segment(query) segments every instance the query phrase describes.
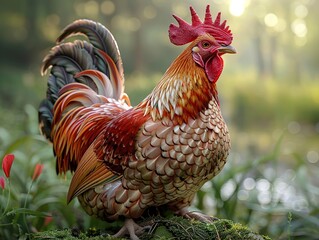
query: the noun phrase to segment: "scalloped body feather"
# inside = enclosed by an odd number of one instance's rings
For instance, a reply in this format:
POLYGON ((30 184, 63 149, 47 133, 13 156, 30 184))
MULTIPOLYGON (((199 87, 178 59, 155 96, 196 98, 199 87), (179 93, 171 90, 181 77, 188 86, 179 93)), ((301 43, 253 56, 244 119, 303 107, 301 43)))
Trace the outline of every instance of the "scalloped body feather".
MULTIPOLYGON (((230 147, 230 139, 227 127, 221 114, 216 86, 216 82, 223 67, 208 64, 212 58, 220 55, 216 46, 221 47, 213 36, 206 34, 197 37, 176 59, 170 66, 152 92, 138 106, 132 107, 128 96, 124 91, 124 78, 121 58, 117 45, 111 33, 100 24, 87 20, 79 20, 68 26, 58 39, 58 44, 44 60, 43 73, 51 66, 48 84, 47 97, 41 104, 39 110, 39 119, 41 132, 52 142, 57 161, 57 173, 74 172, 67 197, 68 202, 77 196, 86 213, 110 221, 122 216, 128 219, 140 218, 146 209, 165 205, 177 214, 202 220, 210 219, 204 215, 190 213, 187 209, 200 187, 220 172, 226 162, 230 147), (63 39, 75 34, 85 34, 90 42, 80 41, 61 43, 63 39), (213 82, 208 73, 218 71, 213 82), (203 43, 208 42, 212 46, 208 52, 203 43), (207 64, 198 64, 199 59, 207 64)), ((135 231, 137 227, 130 220, 125 223, 131 237, 136 240, 135 231)), ((230 35, 230 30, 220 23, 220 14, 213 25, 230 35)), ((209 15, 203 24, 213 24, 209 15)), ((172 30, 181 33, 175 25, 172 30)), ((200 21, 195 17, 195 22, 200 21)))
POLYGON ((211 179, 220 172, 226 162, 230 145, 230 139, 228 131, 215 100, 210 100, 207 109, 202 111, 197 119, 189 118, 188 122, 178 125, 149 120, 142 125, 137 134, 134 148, 136 153, 125 164, 125 168, 122 173, 123 177, 113 182, 99 185, 78 196, 80 202, 88 214, 108 220, 115 220, 120 216, 139 218, 147 208, 166 205, 174 211, 188 207, 191 203, 196 193, 204 183, 211 179))

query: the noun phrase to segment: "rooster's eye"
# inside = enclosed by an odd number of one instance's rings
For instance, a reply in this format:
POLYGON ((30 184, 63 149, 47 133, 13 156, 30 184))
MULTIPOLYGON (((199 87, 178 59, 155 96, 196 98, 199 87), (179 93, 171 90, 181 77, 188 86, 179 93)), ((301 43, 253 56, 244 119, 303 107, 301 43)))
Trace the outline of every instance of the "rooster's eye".
POLYGON ((210 47, 211 45, 209 42, 205 41, 206 42, 202 42, 202 47, 206 49, 210 47))

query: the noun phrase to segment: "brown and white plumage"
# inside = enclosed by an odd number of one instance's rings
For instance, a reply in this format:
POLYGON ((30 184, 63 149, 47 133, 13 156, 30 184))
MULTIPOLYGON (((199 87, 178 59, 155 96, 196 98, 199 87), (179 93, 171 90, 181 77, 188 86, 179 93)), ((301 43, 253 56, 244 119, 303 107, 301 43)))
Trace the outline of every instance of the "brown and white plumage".
POLYGON ((220 25, 220 13, 213 23, 207 6, 205 19, 202 23, 192 8, 192 26, 175 16, 180 26, 170 25, 170 41, 178 45, 191 43, 171 65, 155 88, 141 103, 134 107, 130 106, 129 98, 124 92, 124 78, 121 58, 115 40, 109 31, 101 25, 88 20, 78 20, 67 27, 58 39, 58 44, 44 60, 43 72, 51 66, 51 72, 48 83, 47 98, 41 104, 39 110, 40 127, 44 135, 52 142, 57 161, 57 173, 74 172, 68 195, 68 202, 76 196, 87 213, 109 221, 124 216, 127 220, 125 225, 118 235, 124 234, 127 229, 132 239, 137 238, 135 232, 139 228, 132 220, 141 217, 146 209, 165 205, 177 214, 202 220, 208 219, 203 215, 191 213, 187 210, 196 193, 203 184, 218 174, 224 165, 230 148, 230 140, 227 128, 221 114, 217 93, 216 84, 223 67, 221 56, 225 53, 234 53, 234 49, 229 45, 232 39, 231 34, 225 22, 220 25), (60 43, 64 38, 79 33, 86 35, 91 42, 79 41, 68 43, 60 43))

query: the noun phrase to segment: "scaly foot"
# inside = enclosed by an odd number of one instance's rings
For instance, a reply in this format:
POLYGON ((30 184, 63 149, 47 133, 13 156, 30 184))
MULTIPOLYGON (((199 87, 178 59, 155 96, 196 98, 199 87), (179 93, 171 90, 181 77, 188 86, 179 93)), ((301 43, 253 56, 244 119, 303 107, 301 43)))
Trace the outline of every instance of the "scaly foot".
POLYGON ((140 235, 144 230, 144 228, 135 223, 133 219, 126 219, 124 223, 124 226, 114 235, 112 236, 117 237, 123 237, 127 234, 129 234, 131 240, 139 240, 138 236, 136 235, 140 235))

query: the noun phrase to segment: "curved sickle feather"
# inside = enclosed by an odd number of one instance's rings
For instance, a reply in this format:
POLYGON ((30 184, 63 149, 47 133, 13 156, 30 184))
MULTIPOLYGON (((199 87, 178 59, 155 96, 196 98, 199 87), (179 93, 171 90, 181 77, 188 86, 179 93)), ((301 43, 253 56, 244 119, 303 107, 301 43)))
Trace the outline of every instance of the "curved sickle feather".
POLYGON ((88 38, 90 42, 94 47, 103 51, 111 57, 115 64, 119 73, 123 78, 124 72, 123 68, 122 61, 117 43, 109 30, 101 24, 90 20, 85 19, 81 19, 74 22, 69 25, 63 30, 62 34, 58 37, 57 42, 58 43, 62 42, 65 39, 72 36, 80 34, 84 35, 88 38))

